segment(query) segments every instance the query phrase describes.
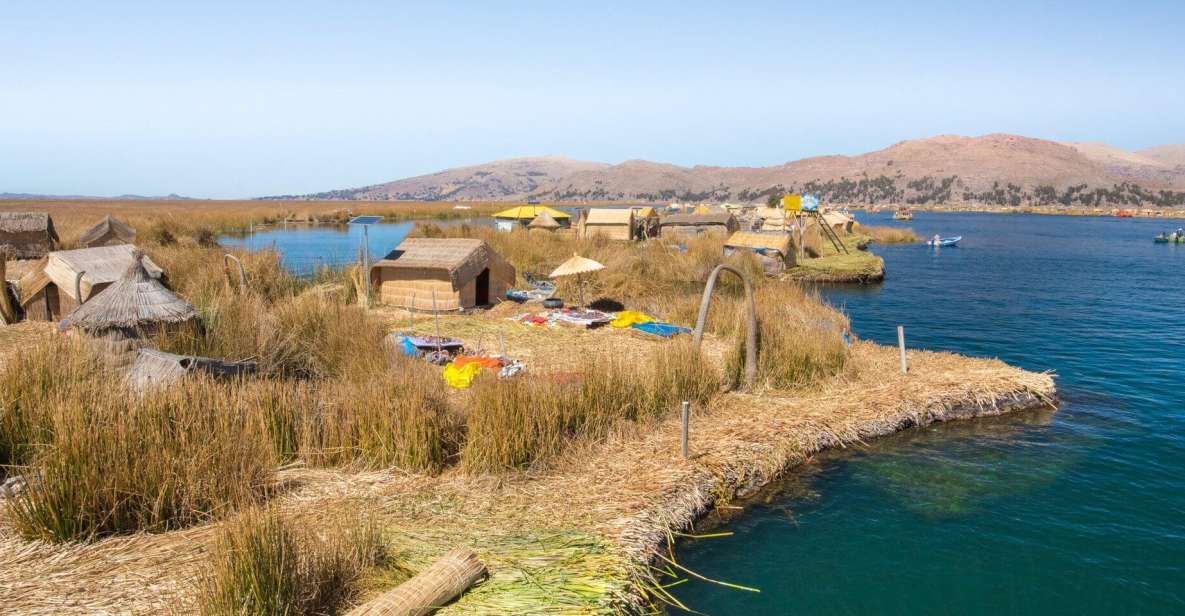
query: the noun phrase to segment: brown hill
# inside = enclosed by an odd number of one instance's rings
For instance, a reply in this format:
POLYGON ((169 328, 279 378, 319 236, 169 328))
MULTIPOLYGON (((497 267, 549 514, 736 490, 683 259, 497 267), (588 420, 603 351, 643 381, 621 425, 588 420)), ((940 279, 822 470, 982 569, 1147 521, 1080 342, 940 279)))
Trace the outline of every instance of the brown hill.
POLYGON ((1185 144, 1160 146, 1137 151, 1137 153, 1145 157, 1157 160, 1167 165, 1174 167, 1185 167, 1185 144))
POLYGON ((978 137, 944 136, 900 142, 884 149, 855 156, 819 156, 768 167, 681 166, 638 160, 613 165, 554 157, 519 158, 454 169, 363 188, 308 195, 313 198, 448 200, 522 200, 532 198, 556 201, 605 200, 761 200, 774 193, 803 190, 822 193, 825 199, 852 202, 938 202, 983 201, 996 203, 1055 202, 1093 204, 1156 199, 1160 191, 1185 189, 1185 166, 1172 162, 1184 150, 1171 147, 1132 152, 1099 143, 1062 143, 1007 134, 994 134, 978 137))

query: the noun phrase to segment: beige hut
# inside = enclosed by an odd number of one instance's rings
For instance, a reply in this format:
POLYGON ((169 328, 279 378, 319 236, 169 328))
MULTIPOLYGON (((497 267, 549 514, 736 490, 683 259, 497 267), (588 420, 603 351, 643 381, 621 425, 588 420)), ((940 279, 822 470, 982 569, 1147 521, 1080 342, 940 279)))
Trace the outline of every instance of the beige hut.
POLYGON ((371 280, 380 302, 395 306, 418 310, 455 311, 498 302, 514 284, 516 274, 515 269, 483 240, 459 238, 407 238, 383 259, 373 265, 370 272, 371 280))
POLYGON ((12 257, 18 259, 39 259, 54 249, 60 240, 56 232, 52 218, 45 212, 0 212, 0 250, 7 248, 12 257))
POLYGON ((76 328, 97 336, 114 334, 119 337, 138 338, 165 328, 197 322, 198 314, 195 307, 165 287, 157 275, 150 273, 143 253, 137 250, 133 254, 132 263, 119 278, 77 308, 62 320, 62 328, 76 328))
POLYGON ((533 230, 536 229, 553 232, 564 226, 556 220, 549 212, 543 210, 528 224, 528 228, 533 230))
POLYGON ((660 224, 662 233, 680 236, 707 234, 714 234, 726 236, 740 229, 737 219, 730 213, 724 212, 701 214, 674 214, 662 218, 660 224))
POLYGON ((134 244, 136 237, 136 232, 132 227, 108 214, 94 226, 82 234, 79 243, 87 247, 111 246, 125 244, 134 244))
POLYGON ((581 225, 583 237, 589 237, 600 235, 613 240, 628 241, 633 238, 634 216, 632 209, 593 208, 588 211, 581 221, 581 225))
POLYGON ((782 233, 768 233, 741 231, 733 234, 726 240, 723 250, 724 256, 730 256, 739 252, 750 252, 756 255, 767 275, 776 275, 795 264, 795 253, 792 241, 789 235, 782 233))
MULTIPOLYGON (((20 278, 19 285, 20 304, 28 320, 57 320, 120 279, 134 262, 136 250, 133 245, 120 245, 51 252, 20 278)), ((142 265, 151 277, 158 278, 162 275, 162 269, 145 256, 142 265)))
POLYGON ((851 232, 855 221, 852 217, 838 212, 827 212, 821 215, 824 221, 836 234, 847 234, 851 232))

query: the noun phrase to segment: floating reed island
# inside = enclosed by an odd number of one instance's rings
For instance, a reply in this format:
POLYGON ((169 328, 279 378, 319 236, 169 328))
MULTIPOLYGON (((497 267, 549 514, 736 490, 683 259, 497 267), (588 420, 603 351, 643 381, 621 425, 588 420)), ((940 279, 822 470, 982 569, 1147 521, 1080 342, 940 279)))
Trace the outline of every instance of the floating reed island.
MULTIPOLYGON (((274 252, 232 253, 243 265, 224 270, 224 250, 185 233, 162 245, 130 218, 139 245, 161 269, 161 277, 147 276, 142 265, 82 305, 116 293, 127 318, 114 321, 126 344, 168 362, 170 378, 146 384, 126 362, 112 361, 110 336, 34 321, 1 328, 0 371, 0 461, 4 475, 0 514, 0 601, 8 612, 23 614, 157 613, 264 614, 375 613, 377 606, 467 588, 437 614, 600 614, 642 612, 678 602, 662 588, 686 575, 668 550, 670 542, 713 508, 756 490, 822 450, 934 423, 1054 404, 1054 379, 991 360, 910 349, 905 373, 898 350, 855 338, 845 317, 785 277, 783 253, 768 257, 737 240, 725 256, 726 231, 638 241, 521 225, 506 233, 479 226, 419 226, 417 237, 480 240, 418 267, 327 271, 305 281, 284 273, 274 252), (382 303, 382 291, 363 294, 367 274, 385 281, 412 274, 437 281, 412 288, 481 285, 481 263, 512 265, 521 301, 440 313, 382 303), (131 284, 189 304, 184 326, 149 326, 128 308, 131 284), (704 284, 722 262, 745 276, 721 275, 699 344, 681 327, 696 324, 704 284), (550 281, 543 278, 575 253, 604 268, 550 281), (574 303, 582 291, 589 305, 558 315, 541 301, 559 297, 574 303), (482 367, 466 379, 444 378, 464 359, 482 367), (220 375, 201 368, 211 361, 252 368, 220 375), (681 407, 689 401, 688 456, 683 455, 681 407), (461 340, 462 350, 449 357, 443 340, 461 340), (449 570, 463 585, 432 577, 449 570), (613 313, 611 323, 591 317, 594 312, 613 313)), ((67 209, 53 212, 62 229, 88 230, 95 221, 73 221, 67 209)))

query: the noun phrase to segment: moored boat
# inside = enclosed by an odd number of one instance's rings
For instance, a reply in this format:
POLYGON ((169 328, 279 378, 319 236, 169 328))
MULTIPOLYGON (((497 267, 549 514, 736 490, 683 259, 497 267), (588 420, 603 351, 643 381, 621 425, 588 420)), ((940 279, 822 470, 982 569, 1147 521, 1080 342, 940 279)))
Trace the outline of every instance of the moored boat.
POLYGON ((944 238, 935 236, 935 237, 928 241, 927 242, 928 245, 938 247, 950 247, 957 246, 957 244, 962 238, 962 236, 956 236, 944 238))

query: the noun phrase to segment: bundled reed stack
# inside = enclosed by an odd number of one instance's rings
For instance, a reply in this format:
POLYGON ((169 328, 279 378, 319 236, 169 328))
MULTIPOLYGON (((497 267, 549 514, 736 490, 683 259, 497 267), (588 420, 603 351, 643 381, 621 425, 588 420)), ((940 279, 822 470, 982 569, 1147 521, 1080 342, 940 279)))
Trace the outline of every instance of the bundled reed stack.
POLYGON ((394 589, 348 612, 347 616, 422 616, 433 612, 462 594, 486 575, 486 569, 475 552, 466 548, 454 548, 423 571, 394 589))
POLYGON ((45 256, 54 249, 60 241, 52 219, 46 212, 0 212, 0 248, 8 248, 16 259, 37 259, 45 256))

